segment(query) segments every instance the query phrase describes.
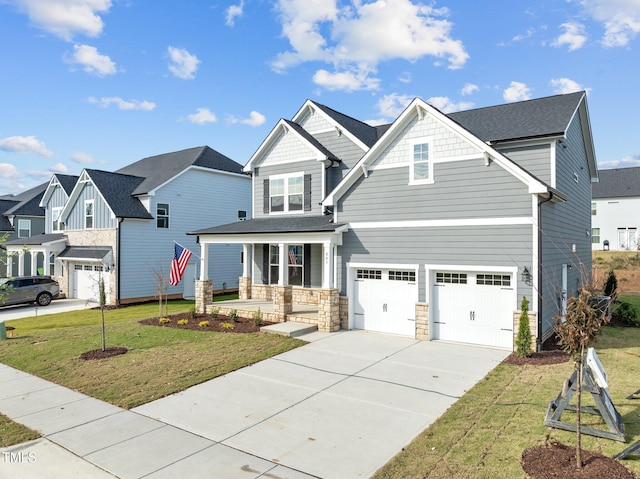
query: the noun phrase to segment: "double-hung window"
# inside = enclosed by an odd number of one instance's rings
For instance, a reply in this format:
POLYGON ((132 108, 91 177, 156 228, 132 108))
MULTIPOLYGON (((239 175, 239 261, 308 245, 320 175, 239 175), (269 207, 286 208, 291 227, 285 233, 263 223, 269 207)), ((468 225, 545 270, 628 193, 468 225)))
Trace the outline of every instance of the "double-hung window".
POLYGON ((157 228, 169 228, 169 204, 163 203, 158 203, 156 208, 157 228))
POLYGON ((84 203, 84 221, 85 229, 92 229, 94 226, 94 200, 86 200, 84 203))
POLYGON ((269 180, 269 212, 290 212, 303 211, 304 207, 304 175, 301 173, 297 174, 271 177, 269 180))
POLYGON ((596 244, 600 243, 600 228, 592 228, 591 232, 592 244, 596 244))
POLYGON ((64 224, 60 220, 61 213, 63 208, 61 207, 53 207, 52 210, 52 231, 60 231, 64 230, 64 224))
POLYGON ((18 237, 21 238, 26 238, 31 236, 31 220, 27 219, 18 219, 18 237))
POLYGON ((275 244, 271 244, 269 247, 269 284, 278 284, 279 280, 279 245, 275 244))
POLYGON ((432 148, 432 142, 428 139, 422 138, 420 139, 416 139, 410 142, 410 156, 409 160, 410 170, 410 184, 426 184, 433 183, 433 161, 432 157, 433 153, 432 148))

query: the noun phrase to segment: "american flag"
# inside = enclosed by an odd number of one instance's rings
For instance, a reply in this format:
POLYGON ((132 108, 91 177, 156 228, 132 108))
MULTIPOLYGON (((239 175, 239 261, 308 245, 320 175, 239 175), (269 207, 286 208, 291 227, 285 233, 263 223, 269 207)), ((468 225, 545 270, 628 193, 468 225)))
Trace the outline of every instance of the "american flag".
POLYGON ((177 243, 174 243, 174 257, 171 263, 170 274, 170 284, 174 286, 178 285, 182 278, 186 269, 188 263, 193 253, 189 250, 183 247, 177 243))

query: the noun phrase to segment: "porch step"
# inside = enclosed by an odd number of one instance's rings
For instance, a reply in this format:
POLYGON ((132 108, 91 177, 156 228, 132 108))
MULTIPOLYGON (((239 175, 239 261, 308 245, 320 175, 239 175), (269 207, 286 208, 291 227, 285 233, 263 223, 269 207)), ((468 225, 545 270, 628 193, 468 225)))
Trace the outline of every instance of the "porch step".
POLYGON ((314 324, 286 321, 288 322, 277 323, 272 325, 260 327, 260 330, 267 333, 283 335, 284 336, 295 337, 317 331, 318 327, 314 324))

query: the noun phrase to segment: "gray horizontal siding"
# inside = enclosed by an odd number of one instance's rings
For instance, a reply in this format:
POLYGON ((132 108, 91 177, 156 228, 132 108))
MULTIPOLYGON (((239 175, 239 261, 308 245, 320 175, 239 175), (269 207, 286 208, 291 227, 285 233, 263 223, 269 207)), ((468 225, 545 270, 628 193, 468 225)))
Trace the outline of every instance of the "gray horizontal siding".
POLYGON ((551 149, 549 144, 541 145, 517 147, 510 147, 498 148, 499 151, 539 179, 550 185, 552 181, 551 170, 551 149))
MULTIPOLYGON (((346 294, 347 262, 368 263, 420 264, 419 297, 422 302, 426 298, 425 285, 424 264, 461 265, 480 266, 531 267, 533 229, 533 225, 502 225, 500 226, 483 226, 416 228, 387 228, 350 230, 343 235, 343 245, 338 248, 342 266, 339 272, 339 283, 342 294, 346 294)), ((531 287, 523 283, 518 283, 518 297, 526 296, 531 298, 531 287)))
POLYGON ((435 184, 421 185, 409 185, 409 166, 370 171, 368 179, 363 177, 339 200, 339 221, 406 220, 421 220, 496 217, 531 216, 532 200, 526 186, 495 163, 485 166, 484 161, 480 159, 445 163, 435 163, 434 168, 435 184))
POLYGON ((322 176, 324 173, 324 165, 320 162, 313 160, 276 165, 262 165, 258 167, 257 172, 254 176, 253 184, 254 192, 253 217, 257 218, 261 217, 270 216, 263 213, 264 180, 271 176, 294 173, 311 174, 311 187, 312 191, 311 200, 311 211, 306 211, 303 213, 317 215, 322 212, 320 204, 323 198, 322 193, 322 176))
POLYGON ((344 135, 340 135, 334 130, 334 131, 314 134, 314 137, 332 153, 341 160, 341 162, 327 170, 327 177, 328 181, 327 192, 331 191, 338 184, 351 168, 353 168, 363 155, 364 151, 344 135))

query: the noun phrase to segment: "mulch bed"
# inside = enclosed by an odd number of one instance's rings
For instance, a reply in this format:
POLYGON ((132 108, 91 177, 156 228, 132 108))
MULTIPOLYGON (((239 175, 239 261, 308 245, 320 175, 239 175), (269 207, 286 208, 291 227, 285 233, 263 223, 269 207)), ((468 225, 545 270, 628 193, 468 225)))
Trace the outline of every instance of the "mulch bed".
POLYGON ((638 479, 636 475, 615 459, 594 452, 582 450, 582 456, 583 468, 577 469, 576 465, 576 447, 554 443, 547 445, 543 445, 530 448, 523 452, 521 464, 524 471, 533 479, 638 479))
POLYGON ((166 323, 159 323, 160 318, 151 318, 139 321, 139 324, 183 329, 203 331, 209 331, 229 333, 252 333, 259 332, 261 327, 275 323, 263 321, 259 326, 255 324, 253 320, 249 319, 238 318, 235 322, 231 321, 227 316, 220 315, 214 320, 210 315, 198 314, 195 318, 191 318, 189 313, 183 313, 167 316, 170 322, 166 323), (198 326, 203 321, 208 321, 209 326, 198 326), (178 324, 179 320, 188 320, 188 324, 178 324), (231 324, 234 328, 223 327, 222 324, 231 324))
POLYGON ((100 349, 94 350, 83 353, 80 355, 80 359, 85 360, 89 360, 104 359, 109 358, 127 353, 128 349, 124 347, 109 347, 104 350, 100 349))
POLYGON ((530 357, 525 358, 519 357, 516 352, 511 353, 502 363, 521 366, 526 365, 531 365, 536 366, 556 364, 567 362, 570 358, 569 354, 562 350, 554 336, 546 340, 543 344, 541 352, 533 352, 530 357))

